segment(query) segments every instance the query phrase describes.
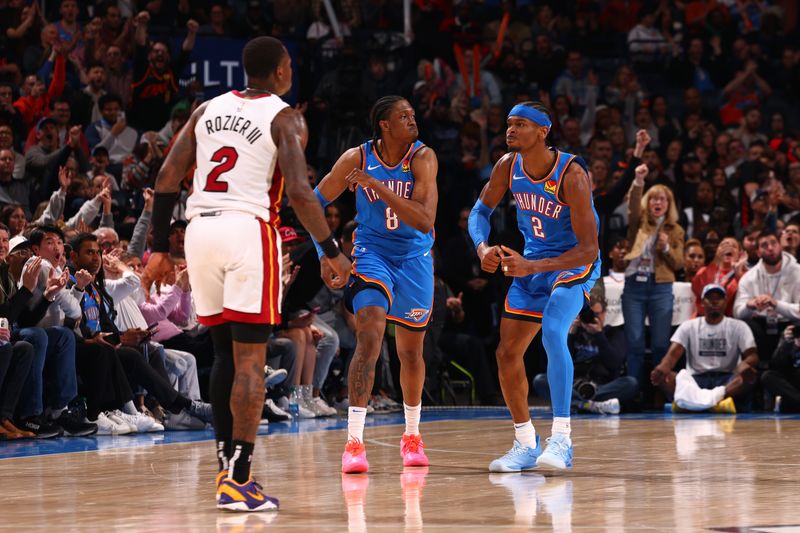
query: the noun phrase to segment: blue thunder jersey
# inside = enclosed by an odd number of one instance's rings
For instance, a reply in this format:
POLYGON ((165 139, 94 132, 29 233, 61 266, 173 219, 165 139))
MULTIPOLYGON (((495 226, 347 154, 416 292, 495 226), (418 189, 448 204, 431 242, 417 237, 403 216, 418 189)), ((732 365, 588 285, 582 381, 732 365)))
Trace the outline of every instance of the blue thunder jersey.
MULTIPOLYGON (((413 258, 424 254, 431 250, 434 240, 433 231, 422 233, 400 220, 396 213, 371 189, 358 187, 356 191, 356 205, 357 213, 355 220, 358 225, 354 237, 355 253, 357 257, 362 252, 375 252, 387 257, 396 259, 413 258)), ((415 142, 397 165, 391 167, 384 163, 377 154, 371 140, 360 146, 361 152, 362 170, 382 183, 402 198, 411 198, 415 182, 411 167, 413 156, 425 145, 420 141, 415 142)))
MULTIPOLYGON (((528 259, 538 259, 555 257, 577 246, 577 238, 573 230, 569 206, 561 199, 561 188, 564 175, 569 165, 574 161, 586 170, 586 165, 582 158, 555 149, 556 159, 552 169, 544 178, 536 179, 528 175, 524 170, 522 154, 516 153, 512 162, 509 177, 509 188, 516 203, 518 227, 525 239, 524 256, 528 259)), ((592 208, 596 224, 599 231, 599 218, 592 202, 592 208)))

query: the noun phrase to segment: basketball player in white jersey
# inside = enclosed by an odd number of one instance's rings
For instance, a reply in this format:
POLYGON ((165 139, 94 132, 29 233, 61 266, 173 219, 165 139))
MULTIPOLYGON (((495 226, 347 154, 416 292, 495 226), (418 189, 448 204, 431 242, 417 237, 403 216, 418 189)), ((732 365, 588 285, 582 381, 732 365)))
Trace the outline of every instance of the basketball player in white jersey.
POLYGON ((262 493, 261 488, 250 476, 250 465, 263 402, 263 374, 267 341, 272 325, 280 323, 281 279, 280 239, 278 234, 280 201, 284 188, 300 221, 325 251, 321 261, 324 280, 331 288, 343 287, 349 276, 350 262, 339 250, 327 225, 320 205, 307 181, 304 149, 308 134, 304 117, 279 98, 291 88, 292 72, 290 56, 279 40, 263 36, 249 41, 243 51, 243 64, 249 81, 245 92, 231 91, 200 105, 181 132, 157 176, 153 214, 153 251, 142 278, 147 295, 153 282, 160 283, 174 269, 168 253, 168 232, 171 214, 183 177, 195 160, 194 189, 187 203, 186 259, 199 322, 210 327, 215 350, 210 385, 219 468, 217 479, 217 507, 237 511, 278 510, 278 500, 262 493))

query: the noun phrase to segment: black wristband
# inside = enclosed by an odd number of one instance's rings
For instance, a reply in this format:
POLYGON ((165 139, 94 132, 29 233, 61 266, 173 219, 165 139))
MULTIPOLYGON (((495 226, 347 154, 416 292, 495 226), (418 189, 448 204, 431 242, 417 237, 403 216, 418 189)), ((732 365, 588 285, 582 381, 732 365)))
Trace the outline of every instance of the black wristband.
POLYGON ((153 211, 151 221, 153 231, 152 252, 161 253, 167 253, 169 250, 169 230, 174 206, 179 196, 179 192, 154 192, 153 211))
POLYGON ((341 252, 339 248, 338 244, 332 233, 331 235, 324 240, 318 243, 326 257, 330 258, 334 258, 338 256, 341 252))

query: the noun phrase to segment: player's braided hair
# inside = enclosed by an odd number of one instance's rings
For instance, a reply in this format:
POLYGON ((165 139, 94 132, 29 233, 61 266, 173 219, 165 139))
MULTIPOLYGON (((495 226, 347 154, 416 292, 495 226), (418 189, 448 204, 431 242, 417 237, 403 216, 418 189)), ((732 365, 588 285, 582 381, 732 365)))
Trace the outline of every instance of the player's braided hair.
POLYGON ((378 99, 373 106, 370 113, 370 122, 372 126, 372 141, 377 151, 377 141, 381 138, 380 121, 386 119, 389 112, 396 103, 405 99, 404 97, 396 95, 389 95, 378 99))

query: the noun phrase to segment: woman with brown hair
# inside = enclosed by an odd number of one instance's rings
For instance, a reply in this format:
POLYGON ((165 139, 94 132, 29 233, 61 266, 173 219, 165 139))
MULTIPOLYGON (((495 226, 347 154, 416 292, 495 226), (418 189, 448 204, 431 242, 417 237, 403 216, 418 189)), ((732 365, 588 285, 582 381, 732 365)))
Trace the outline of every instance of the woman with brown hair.
POLYGON ((625 332, 628 345, 627 372, 642 385, 645 347, 645 318, 649 318, 653 359, 652 364, 657 365, 668 350, 673 306, 672 284, 676 279, 676 274, 683 266, 684 231, 678 223, 678 213, 672 191, 667 186, 655 185, 644 194, 644 180, 648 172, 647 165, 640 165, 635 172, 635 179, 630 191, 628 240, 633 244, 625 259, 630 261, 625 273, 625 285, 622 296, 622 305, 625 332))

